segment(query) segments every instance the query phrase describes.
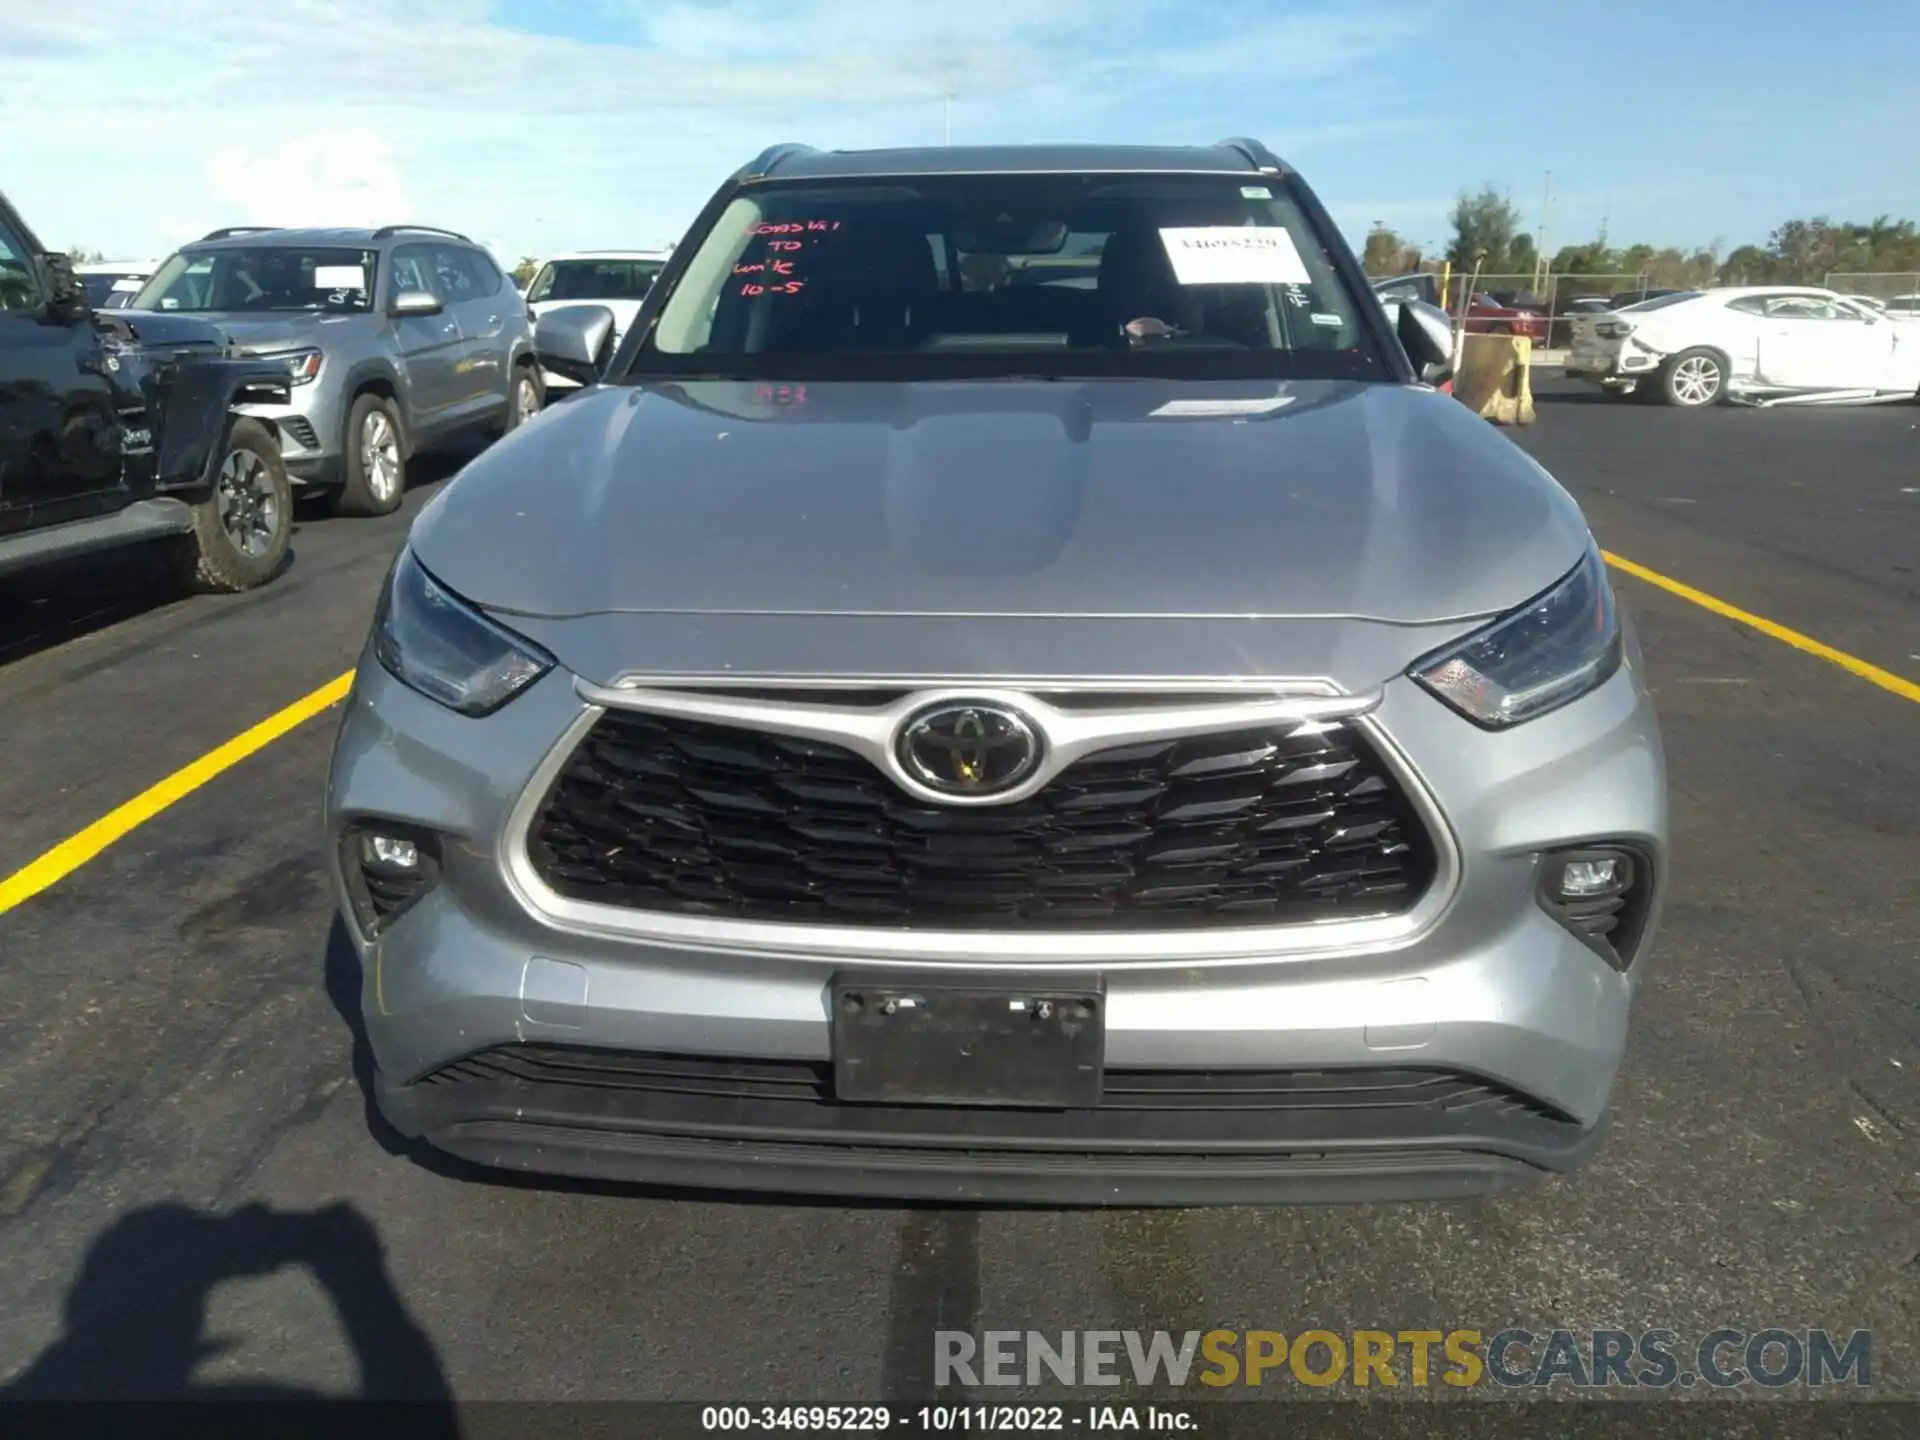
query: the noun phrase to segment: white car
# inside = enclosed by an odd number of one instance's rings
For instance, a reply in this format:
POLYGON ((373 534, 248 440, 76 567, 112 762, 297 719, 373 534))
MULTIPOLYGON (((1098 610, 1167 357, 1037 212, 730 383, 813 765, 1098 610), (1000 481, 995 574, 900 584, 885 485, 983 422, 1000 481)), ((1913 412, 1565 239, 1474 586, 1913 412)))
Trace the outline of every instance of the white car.
POLYGON ((1727 400, 1754 405, 1879 403, 1920 397, 1920 329, 1822 288, 1788 286, 1723 287, 1664 296, 1575 322, 1566 374, 1594 382, 1613 395, 1648 391, 1673 406, 1697 408, 1727 400))
MULTIPOLYGON (((536 318, 569 305, 587 303, 606 306, 614 314, 613 346, 618 347, 653 282, 668 263, 669 250, 598 250, 573 252, 548 259, 539 267, 526 289, 526 299, 536 318)), ((550 391, 579 388, 574 380, 544 371, 545 384, 550 391)))

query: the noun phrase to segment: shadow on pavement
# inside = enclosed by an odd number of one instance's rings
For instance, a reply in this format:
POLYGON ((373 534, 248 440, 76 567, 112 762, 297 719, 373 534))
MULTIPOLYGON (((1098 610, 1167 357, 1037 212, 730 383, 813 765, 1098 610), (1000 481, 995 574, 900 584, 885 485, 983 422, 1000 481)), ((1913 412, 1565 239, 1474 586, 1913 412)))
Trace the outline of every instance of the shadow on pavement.
POLYGON ((456 1433, 449 1384, 429 1337, 409 1314, 388 1273, 380 1238, 363 1214, 344 1202, 311 1211, 282 1211, 254 1203, 223 1216, 172 1203, 147 1207, 123 1216, 94 1241, 66 1298, 64 1333, 0 1393, 0 1401, 312 1401, 344 1399, 416 1402, 435 1434, 456 1433), (305 1266, 326 1292, 359 1368, 360 1389, 348 1397, 272 1381, 196 1381, 196 1368, 231 1345, 204 1335, 209 1295, 223 1281, 271 1274, 288 1266, 305 1266))
MULTIPOLYGON (((176 603, 208 604, 224 598, 228 606, 266 599, 297 565, 300 536, 311 525, 354 525, 355 519, 330 520, 313 500, 297 497, 292 547, 274 579, 241 597, 194 596, 169 568, 159 546, 140 543, 32 568, 0 580, 0 668, 176 603)), ((408 478, 408 494, 439 484, 454 474, 479 451, 469 446, 420 454, 412 461, 408 478)))
MULTIPOLYGON (((0 580, 0 665, 10 664, 172 604, 197 598, 168 567, 161 551, 154 545, 133 545, 33 568, 0 580)), ((270 585, 284 577, 298 562, 292 548, 270 585)))

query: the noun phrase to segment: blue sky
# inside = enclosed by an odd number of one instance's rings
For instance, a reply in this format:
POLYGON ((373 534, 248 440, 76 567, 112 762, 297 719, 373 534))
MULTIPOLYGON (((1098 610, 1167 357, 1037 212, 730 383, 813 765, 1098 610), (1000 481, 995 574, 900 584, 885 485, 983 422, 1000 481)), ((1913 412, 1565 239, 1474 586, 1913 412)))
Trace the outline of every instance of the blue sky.
POLYGON ((1461 187, 1506 186, 1533 229, 1547 170, 1553 171, 1549 244, 1591 239, 1610 210, 1613 239, 1685 246, 1756 241, 1789 216, 1920 216, 1920 7, 1911 0, 1842 0, 1816 12, 1771 0, 1696 6, 1628 0, 1601 7, 1491 0, 1412 5, 1296 4, 1273 0, 314 0, 73 0, 57 5, 10 5, 0 57, 0 183, 51 245, 84 244, 130 258, 157 255, 215 225, 409 219, 467 230, 506 258, 564 248, 660 244, 676 237, 720 180, 769 141, 797 138, 826 148, 941 142, 943 92, 951 89, 955 141, 1198 141, 1255 134, 1300 167, 1356 243, 1376 219, 1418 242, 1445 243, 1448 210, 1461 187))

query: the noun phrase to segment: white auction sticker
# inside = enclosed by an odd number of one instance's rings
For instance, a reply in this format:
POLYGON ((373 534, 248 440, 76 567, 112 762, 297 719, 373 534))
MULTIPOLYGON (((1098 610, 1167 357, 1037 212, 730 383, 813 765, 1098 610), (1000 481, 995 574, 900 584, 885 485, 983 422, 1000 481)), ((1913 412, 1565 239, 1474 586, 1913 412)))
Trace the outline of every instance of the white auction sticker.
POLYGON ((1308 284, 1311 280, 1287 229, 1279 226, 1213 226, 1162 228, 1159 232, 1180 285, 1253 284, 1308 284))
POLYGON ((1293 403, 1294 397, 1289 394, 1271 397, 1252 399, 1196 399, 1167 401, 1149 412, 1150 417, 1167 418, 1188 418, 1222 416, 1245 416, 1271 414, 1293 403))
POLYGON ((317 290, 365 290, 365 270, 359 266, 316 266, 314 273, 314 285, 317 290))

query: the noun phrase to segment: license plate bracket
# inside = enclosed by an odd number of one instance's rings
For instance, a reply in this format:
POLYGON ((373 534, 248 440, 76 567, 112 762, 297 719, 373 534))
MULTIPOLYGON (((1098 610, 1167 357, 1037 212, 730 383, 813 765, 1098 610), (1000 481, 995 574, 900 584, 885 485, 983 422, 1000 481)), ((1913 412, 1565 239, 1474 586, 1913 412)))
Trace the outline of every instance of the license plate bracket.
POLYGON ((990 977, 853 971, 836 973, 828 983, 836 1098, 850 1103, 1070 1109, 1095 1106, 1101 1099, 1104 1062, 1105 989, 1098 976, 1010 973, 990 977))

